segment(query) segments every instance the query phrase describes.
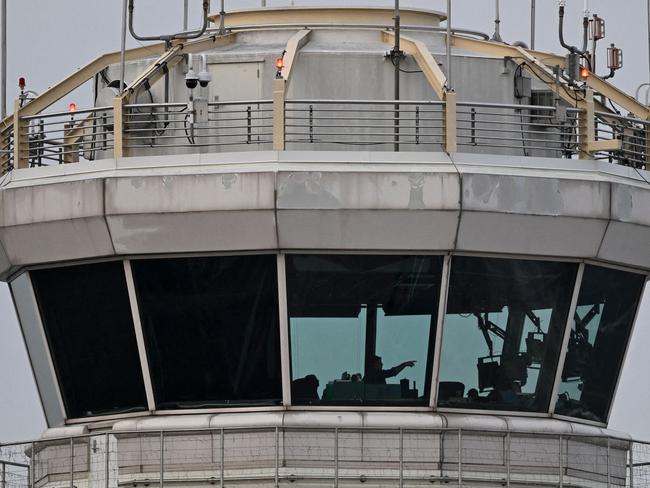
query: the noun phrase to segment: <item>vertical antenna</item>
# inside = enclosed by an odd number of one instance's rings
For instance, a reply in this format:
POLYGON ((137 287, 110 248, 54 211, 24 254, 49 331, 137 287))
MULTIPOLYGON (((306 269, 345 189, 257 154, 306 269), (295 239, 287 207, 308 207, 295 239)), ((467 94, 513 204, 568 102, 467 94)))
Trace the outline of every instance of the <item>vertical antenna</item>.
POLYGON ((121 95, 124 91, 125 77, 125 58, 126 40, 127 18, 127 0, 123 0, 122 28, 121 39, 121 45, 120 68, 120 79, 119 92, 121 95))
POLYGON ((225 0, 221 0, 220 19, 219 34, 224 36, 225 32, 225 14, 226 16, 225 9, 225 0))
POLYGON ((531 0, 531 20, 530 34, 531 36, 530 47, 533 51, 535 48, 535 35, 536 19, 535 0, 531 0))
POLYGON ((399 152, 400 148, 399 140, 400 110, 399 99, 400 101, 400 64, 402 53, 400 43, 400 13, 399 0, 395 0, 394 21, 395 22, 394 26, 395 42, 394 47, 391 53, 391 60, 394 66, 394 97, 396 102, 394 108, 394 148, 395 152, 399 152))
POLYGON ((447 80, 447 84, 449 89, 453 88, 452 79, 452 71, 451 48, 451 29, 452 7, 452 0, 447 0, 447 19, 446 46, 447 80))
POLYGON ((183 23, 183 30, 185 33, 188 29, 188 6, 189 0, 184 0, 184 4, 183 23))
POLYGON ((493 35, 492 40, 499 42, 502 42, 502 39, 500 35, 500 7, 499 0, 495 0, 495 31, 493 35))
POLYGON ((1 38, 1 57, 2 55, 0 74, 1 82, 0 80, 1 90, 0 98, 1 112, 1 117, 4 118, 7 114, 6 110, 7 106, 6 100, 7 82, 7 35, 6 31, 7 25, 7 5, 6 0, 2 0, 1 9, 1 31, 2 29, 1 38))
POLYGON ((266 7, 266 0, 261 0, 261 7, 266 7))

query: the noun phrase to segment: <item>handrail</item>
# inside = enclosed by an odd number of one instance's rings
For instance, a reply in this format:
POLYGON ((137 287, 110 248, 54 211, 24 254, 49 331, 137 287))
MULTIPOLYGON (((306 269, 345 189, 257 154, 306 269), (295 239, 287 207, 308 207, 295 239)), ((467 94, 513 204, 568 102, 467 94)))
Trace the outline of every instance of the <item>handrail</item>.
POLYGON ((138 150, 132 155, 143 155, 150 148, 185 148, 191 152, 201 147, 222 148, 228 146, 238 146, 237 150, 266 150, 274 143, 276 149, 307 147, 325 149, 322 145, 386 147, 393 139, 391 130, 396 104, 401 112, 400 142, 408 150, 432 150, 476 152, 530 156, 602 159, 639 168, 645 166, 648 159, 646 144, 650 121, 592 110, 571 108, 561 111, 552 106, 463 101, 453 104, 446 93, 445 100, 383 100, 282 98, 280 103, 271 99, 209 102, 206 122, 191 122, 186 102, 165 103, 121 104, 119 114, 114 106, 78 110, 73 113, 61 111, 21 117, 16 130, 5 129, 0 163, 5 171, 13 168, 10 147, 31 165, 69 163, 91 158, 120 157, 130 150, 138 150), (16 148, 15 141, 23 139, 24 144, 16 148))
POLYGON ((12 462, 21 461, 23 473, 13 472, 12 488, 33 488, 35 476, 44 483, 67 481, 101 480, 108 485, 112 477, 115 486, 164 486, 165 482, 215 484, 225 487, 225 482, 274 480, 276 487, 282 482, 295 482, 305 475, 313 480, 331 480, 336 487, 343 480, 377 480, 403 486, 405 481, 458 482, 458 486, 473 482, 506 486, 520 483, 543 486, 593 486, 597 483, 648 487, 647 477, 650 458, 650 444, 602 433, 539 432, 527 430, 433 427, 302 425, 292 426, 267 424, 242 427, 231 426, 194 429, 106 430, 78 435, 48 438, 30 442, 0 444, 0 466, 4 456, 12 462), (346 452, 345 474, 338 470, 341 452, 346 452), (293 460, 301 460, 301 473, 288 468, 293 460), (130 442, 148 439, 148 443, 133 450, 130 442), (369 436, 368 443, 358 443, 356 435, 369 436), (305 457, 303 450, 312 446, 315 450, 305 457), (368 472, 364 463, 375 467, 368 472), (227 436, 237 436, 226 443, 227 436), (182 436, 192 441, 184 444, 182 436))

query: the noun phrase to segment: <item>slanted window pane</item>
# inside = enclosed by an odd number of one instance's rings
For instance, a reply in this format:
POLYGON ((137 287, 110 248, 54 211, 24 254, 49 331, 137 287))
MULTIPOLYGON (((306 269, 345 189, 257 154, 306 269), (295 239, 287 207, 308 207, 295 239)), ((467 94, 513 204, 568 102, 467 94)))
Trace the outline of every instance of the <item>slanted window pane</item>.
POLYGON ((305 255, 287 255, 287 286, 290 323, 292 396, 293 404, 427 405, 429 400, 434 341, 441 275, 442 258, 437 256, 305 255))
POLYGON ((559 414, 601 422, 606 422, 620 370, 645 280, 643 275, 589 265, 585 269, 562 375, 562 380, 555 412, 559 414))
POLYGON ((438 402, 439 407, 543 412, 548 410, 561 345, 577 269, 577 264, 468 257, 453 257, 449 293, 443 334, 438 402))
POLYGON ((147 410, 147 404, 122 261, 33 271, 30 274, 37 299, 68 417, 81 417, 147 410))
POLYGON ((233 256, 142 260, 132 261, 132 266, 151 371, 157 409, 199 408, 280 403, 282 398, 281 384, 276 255, 271 255, 233 256))

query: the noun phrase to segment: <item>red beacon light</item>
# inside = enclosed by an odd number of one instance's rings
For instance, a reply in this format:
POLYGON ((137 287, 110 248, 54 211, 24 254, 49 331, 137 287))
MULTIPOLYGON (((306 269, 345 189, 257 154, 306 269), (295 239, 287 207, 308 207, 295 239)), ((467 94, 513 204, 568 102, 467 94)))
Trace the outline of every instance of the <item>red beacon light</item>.
POLYGON ((25 89, 26 85, 26 79, 23 77, 19 77, 18 81, 18 85, 21 91, 22 91, 25 89))
POLYGON ((70 103, 68 106, 68 108, 69 112, 73 113, 77 111, 77 107, 76 103, 70 103))
POLYGON ((277 58, 275 63, 277 70, 276 75, 276 79, 282 79, 282 71, 285 66, 284 60, 283 57, 278 57, 280 58, 277 58))
POLYGON ((586 79, 590 76, 590 72, 588 68, 584 67, 583 66, 580 70, 580 75, 582 79, 586 79))

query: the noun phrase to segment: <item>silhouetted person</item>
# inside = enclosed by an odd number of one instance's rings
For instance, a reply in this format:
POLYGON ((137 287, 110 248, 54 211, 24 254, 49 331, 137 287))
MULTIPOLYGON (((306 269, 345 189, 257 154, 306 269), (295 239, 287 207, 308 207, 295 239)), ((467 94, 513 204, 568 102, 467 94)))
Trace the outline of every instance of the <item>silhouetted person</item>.
POLYGON ((302 378, 294 380, 292 385, 293 395, 296 400, 301 401, 308 401, 319 400, 318 390, 319 384, 318 378, 315 375, 311 374, 302 378))
POLYGON ((369 384, 386 384, 386 378, 394 377, 407 367, 413 367, 417 361, 407 361, 387 370, 383 370, 383 362, 381 357, 377 356, 373 356, 372 358, 367 372, 363 379, 364 383, 369 384))
POLYGON ((473 388, 469 390, 467 394, 467 398, 469 402, 475 402, 479 401, 479 393, 477 389, 473 388))

